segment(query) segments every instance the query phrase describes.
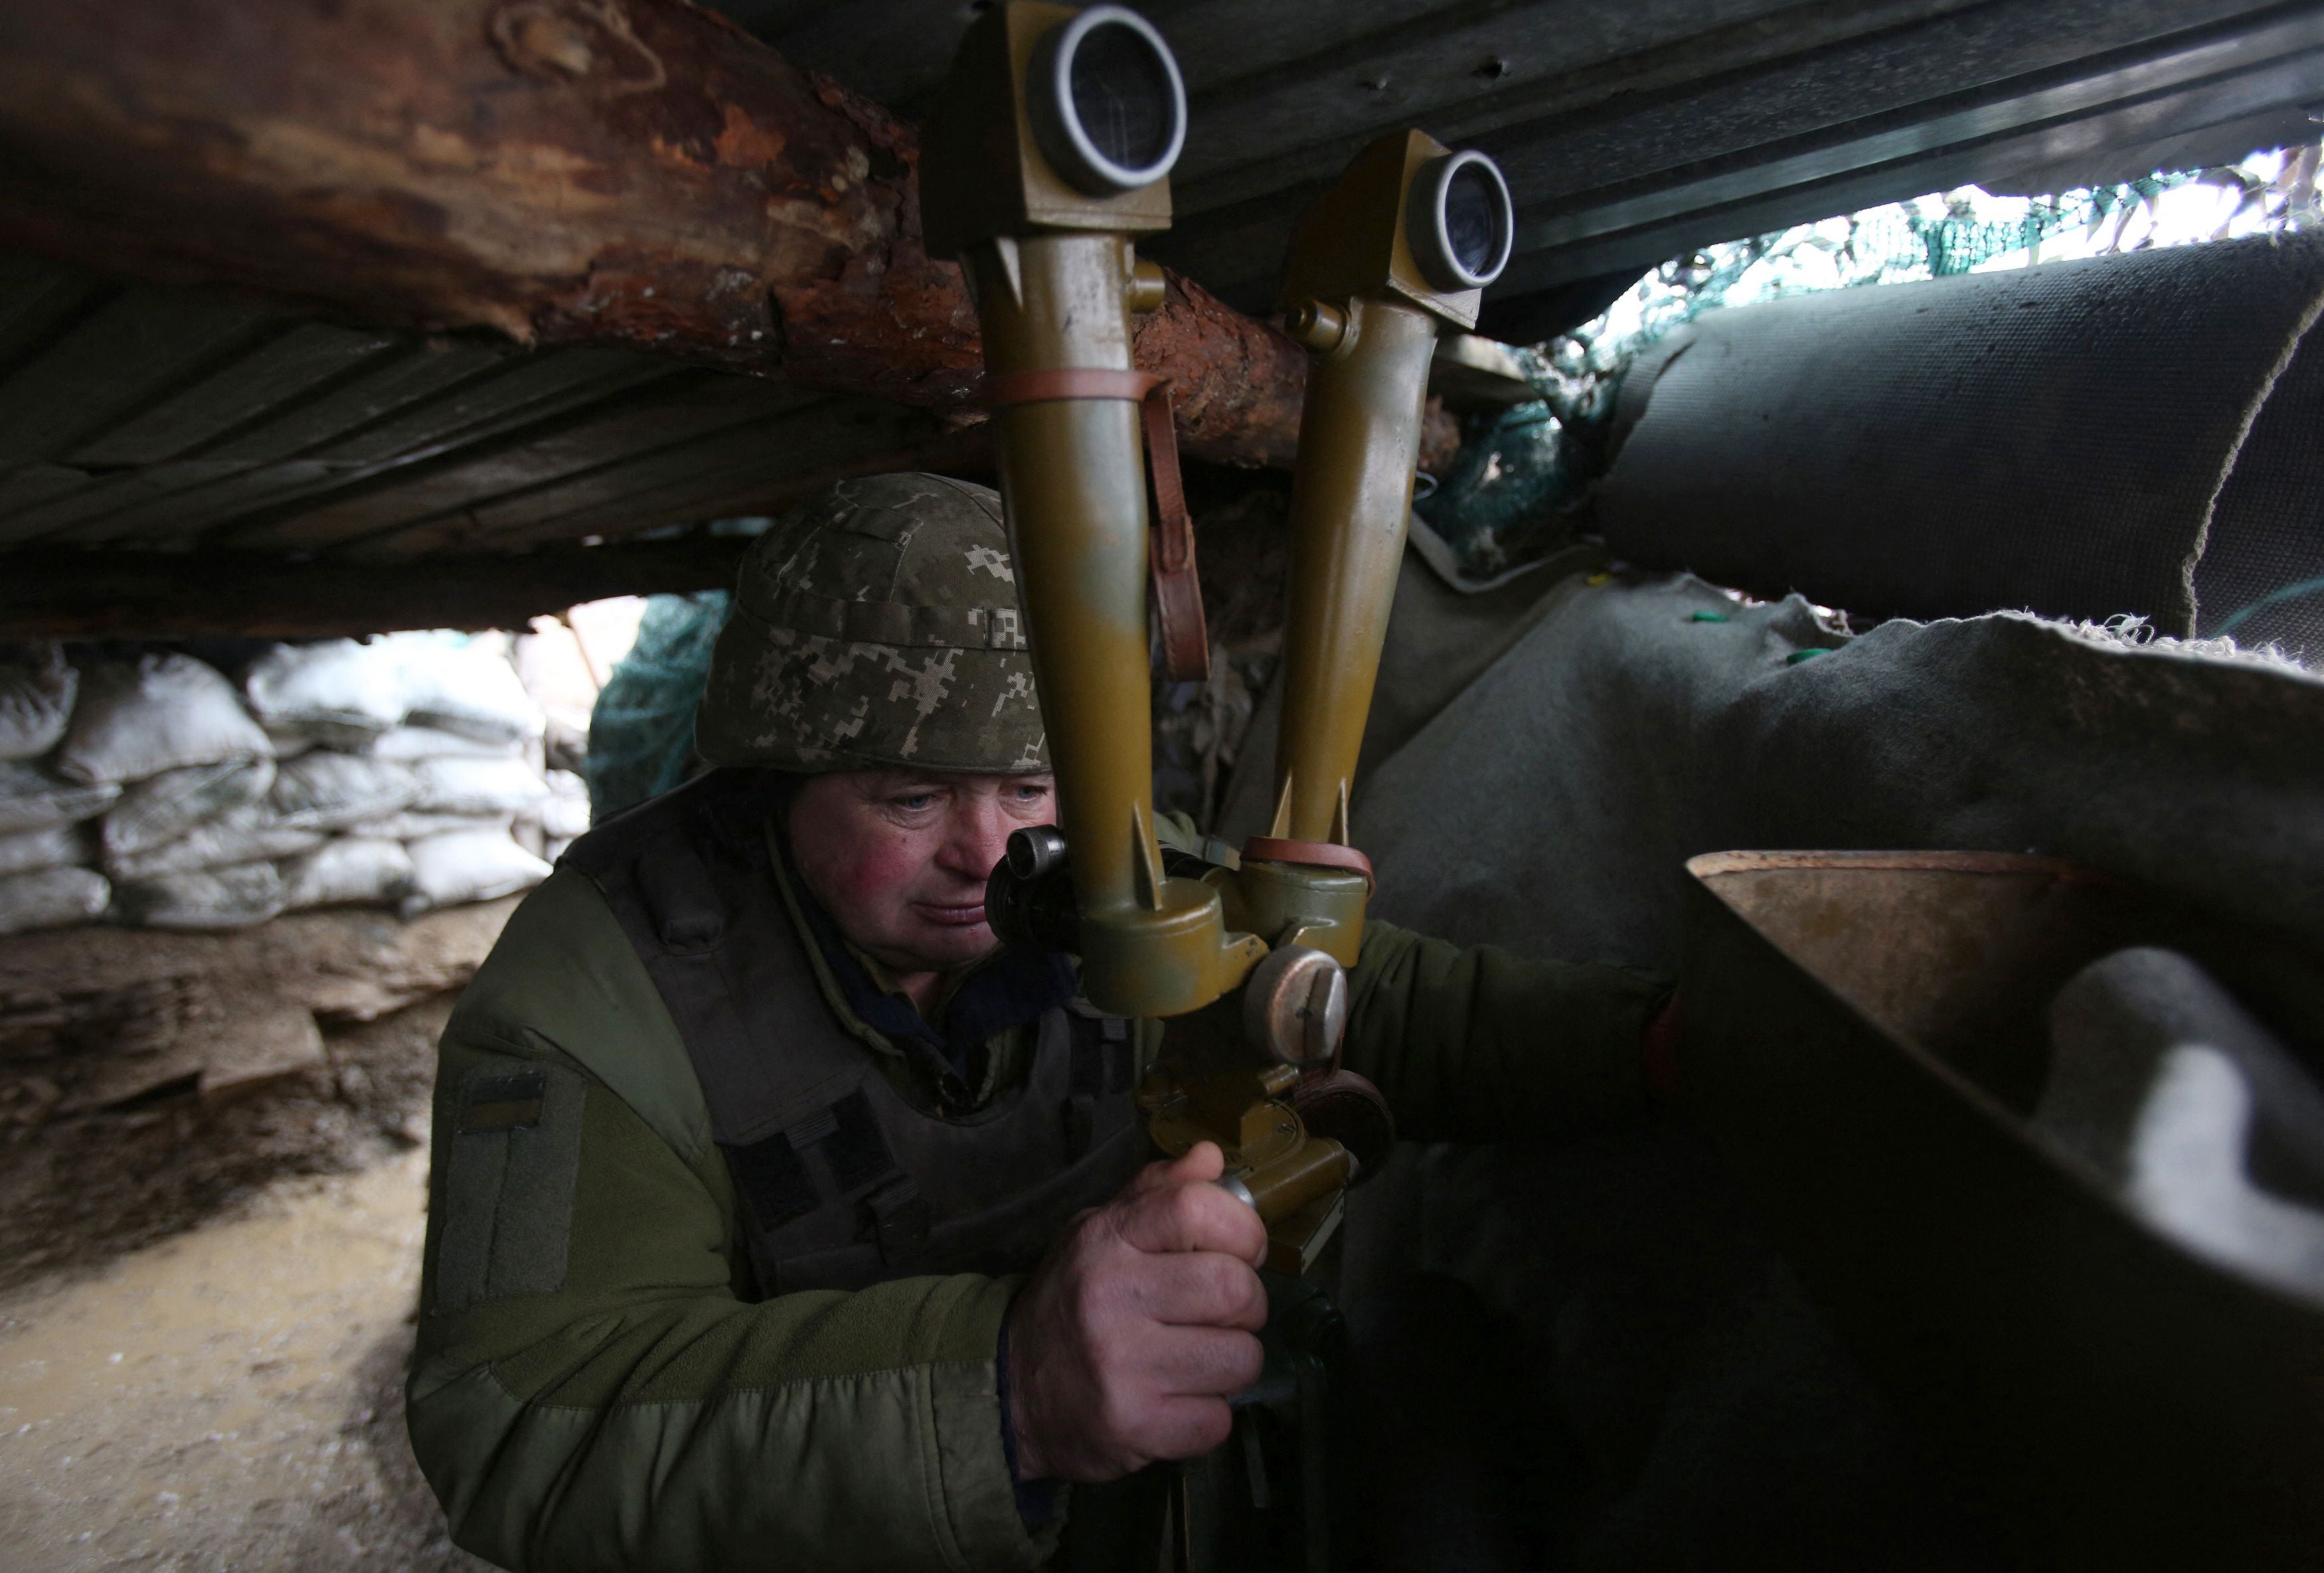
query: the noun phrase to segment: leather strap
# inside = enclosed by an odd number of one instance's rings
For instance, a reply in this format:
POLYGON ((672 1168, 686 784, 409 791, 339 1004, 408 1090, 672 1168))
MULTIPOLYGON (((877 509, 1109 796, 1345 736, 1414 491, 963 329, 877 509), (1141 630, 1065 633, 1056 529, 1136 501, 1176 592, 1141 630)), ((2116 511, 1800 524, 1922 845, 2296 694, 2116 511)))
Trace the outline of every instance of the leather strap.
POLYGON ((1204 681, 1210 675, 1209 643, 1195 563, 1193 525, 1183 493, 1167 381, 1150 373, 1094 368, 1041 368, 988 378, 987 400, 992 407, 1068 400, 1120 400, 1139 402, 1146 446, 1149 454, 1155 506, 1155 526, 1149 547, 1149 566, 1161 637, 1164 673, 1171 681, 1204 681))
POLYGON ((1240 855, 1246 860, 1280 861, 1329 867, 1362 874, 1369 890, 1375 886, 1374 871, 1368 857, 1354 848, 1335 843, 1255 835, 1246 839, 1240 855))
POLYGON ((1182 487, 1168 384, 1157 379, 1141 404, 1156 506, 1156 526, 1149 547, 1150 567, 1161 637, 1166 676, 1176 682, 1206 681, 1211 673, 1205 614, 1195 566, 1194 529, 1182 487))

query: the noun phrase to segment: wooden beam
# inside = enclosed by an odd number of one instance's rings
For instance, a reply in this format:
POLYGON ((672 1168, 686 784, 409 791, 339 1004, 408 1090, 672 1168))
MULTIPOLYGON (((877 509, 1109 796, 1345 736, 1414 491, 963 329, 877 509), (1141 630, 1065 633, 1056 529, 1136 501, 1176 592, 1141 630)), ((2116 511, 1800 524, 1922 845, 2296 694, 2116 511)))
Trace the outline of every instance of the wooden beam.
POLYGON ((362 634, 408 628, 524 629, 530 618, 613 595, 730 587, 745 542, 742 538, 698 536, 667 541, 554 547, 514 556, 455 555, 393 564, 324 559, 298 562, 265 554, 28 550, 0 554, 0 639, 159 638, 200 634, 289 639, 362 634))
MULTIPOLYGON (((915 133, 874 103, 799 70, 719 16, 676 0, 232 0, 0 6, 0 231, 51 255, 167 281, 224 283, 318 307, 369 325, 425 329, 487 326, 523 343, 622 344, 722 367, 945 410, 973 404, 982 378, 977 324, 957 268, 929 257, 920 239, 915 133)), ((1306 358, 1277 331, 1175 277, 1165 306, 1139 336, 1139 363, 1174 382, 1185 445, 1194 455, 1243 465, 1290 463, 1306 358)), ((1441 418, 1430 435, 1434 459, 1458 440, 1441 418)))

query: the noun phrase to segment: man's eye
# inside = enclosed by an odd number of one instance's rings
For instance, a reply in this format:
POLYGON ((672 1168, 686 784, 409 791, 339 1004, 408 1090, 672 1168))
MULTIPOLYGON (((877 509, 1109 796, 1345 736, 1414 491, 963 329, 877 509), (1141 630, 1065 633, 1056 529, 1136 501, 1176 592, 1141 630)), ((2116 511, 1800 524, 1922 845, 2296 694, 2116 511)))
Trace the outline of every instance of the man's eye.
POLYGON ((893 805, 907 812, 916 812, 932 806, 935 801, 934 794, 927 793, 918 793, 903 796, 890 800, 893 805))
POLYGON ((1047 787, 1036 785, 1022 785, 1014 789, 1019 800, 1024 802, 1035 802, 1046 797, 1049 794, 1047 787))

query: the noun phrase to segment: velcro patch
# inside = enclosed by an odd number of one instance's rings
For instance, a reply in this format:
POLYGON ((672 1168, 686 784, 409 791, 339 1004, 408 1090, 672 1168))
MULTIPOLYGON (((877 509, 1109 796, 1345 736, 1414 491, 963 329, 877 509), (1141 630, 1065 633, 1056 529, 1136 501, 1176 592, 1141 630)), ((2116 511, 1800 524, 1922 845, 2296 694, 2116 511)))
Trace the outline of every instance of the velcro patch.
POLYGON ((539 1071, 521 1074, 483 1078, 471 1084, 465 1092, 456 1129, 461 1134, 532 1128, 540 1124, 547 1086, 547 1076, 539 1071))
POLYGON ((499 1058, 470 1072, 457 1090, 459 1113, 453 1137, 439 1156, 444 1176, 440 1198, 444 1214, 437 1246, 435 1300, 438 1311, 455 1313, 484 1301, 520 1294, 554 1292, 564 1282, 578 1173, 586 1081, 567 1068, 499 1058))

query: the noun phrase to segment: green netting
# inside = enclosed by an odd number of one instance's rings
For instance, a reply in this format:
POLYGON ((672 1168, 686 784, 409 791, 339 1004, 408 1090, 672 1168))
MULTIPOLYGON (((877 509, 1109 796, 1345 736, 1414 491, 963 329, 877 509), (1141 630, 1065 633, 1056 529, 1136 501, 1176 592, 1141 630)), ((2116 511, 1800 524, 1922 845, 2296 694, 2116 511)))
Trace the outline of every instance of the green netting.
POLYGON ((1452 547, 1466 573, 1481 579, 1545 555, 1573 538, 1589 486, 1602 474, 1615 391, 1630 359, 1674 327, 1708 310, 1812 291, 1912 281, 2050 261, 2324 225, 2317 194, 2318 147, 2260 154, 2232 167, 2157 174, 2139 180, 2035 198, 1997 197, 1972 187, 1705 248, 1656 267, 1601 317, 1562 337, 1516 353, 1540 400, 1464 419, 1461 455, 1416 510, 1452 547))
POLYGON ((594 822, 600 822, 622 809, 684 784, 694 765, 695 709, 706 687, 712 649, 729 607, 727 591, 649 596, 633 648, 614 667, 593 708, 585 769, 594 822))

